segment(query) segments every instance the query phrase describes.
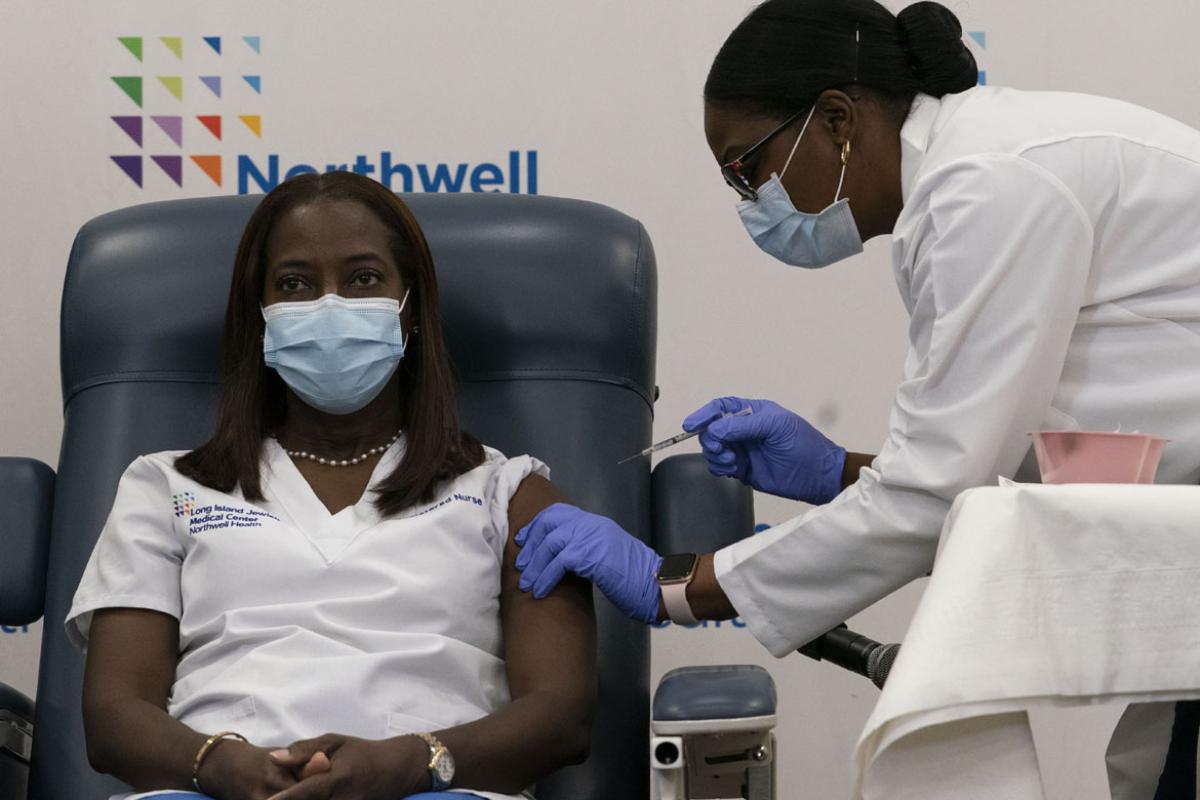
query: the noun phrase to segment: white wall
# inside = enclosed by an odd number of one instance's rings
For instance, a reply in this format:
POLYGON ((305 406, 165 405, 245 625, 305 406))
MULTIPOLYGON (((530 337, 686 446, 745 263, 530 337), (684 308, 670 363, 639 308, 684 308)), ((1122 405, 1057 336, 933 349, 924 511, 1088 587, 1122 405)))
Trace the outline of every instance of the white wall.
MULTIPOLYGON (((433 163, 504 161, 509 150, 538 151, 539 192, 605 202, 644 221, 656 245, 660 282, 658 437, 672 434, 685 414, 713 395, 733 393, 774 398, 805 414, 851 450, 874 451, 883 437, 890 396, 902 365, 906 320, 892 282, 886 241, 850 262, 815 274, 784 268, 758 252, 744 233, 702 138, 700 92, 711 57, 751 4, 742 0, 524 0, 500 4, 455 0, 343 3, 213 0, 202 4, 10 0, 0 6, 0 98, 0 411, 0 453, 56 461, 61 419, 57 364, 59 292, 72 234, 86 219, 113 208, 151 200, 237 191, 232 158, 277 153, 285 163, 343 163, 388 149, 398 161, 433 163), (150 163, 140 189, 109 160, 110 154, 223 154, 225 186, 218 188, 187 162, 182 189, 150 163), (184 114, 184 146, 178 148, 148 119, 141 150, 108 118, 136 114, 184 114), (108 77, 147 74, 145 110, 136 109, 108 77), (193 116, 224 114, 224 140, 217 143, 193 116), (182 103, 156 82, 156 74, 184 77, 182 103), (144 35, 144 63, 138 63, 116 39, 144 35), (263 116, 261 141, 235 118, 237 113, 263 116), (222 74, 223 98, 214 98, 196 76, 222 74), (183 36, 183 60, 177 59, 156 37, 183 36), (262 75, 261 96, 240 79, 243 73, 262 75), (201 41, 204 35, 223 36, 220 57, 201 41), (243 35, 262 36, 261 56, 240 40, 243 35)), ((990 84, 1085 91, 1130 99, 1200 127, 1200 105, 1194 96, 1200 7, 1192 0, 1093 3, 1080 0, 965 0, 951 3, 969 30, 986 32, 986 48, 971 42, 990 84)), ((685 662, 759 662, 771 668, 781 689, 785 797, 834 798, 848 793, 850 751, 876 694, 868 682, 795 656, 776 663, 746 633, 727 624, 719 628, 654 632, 654 676, 685 662)), ((1099 797, 1105 784, 1098 760, 1114 712, 1086 710, 1037 723, 1051 797, 1099 797)), ((0 680, 34 690, 39 627, 0 633, 0 680)), ((921 590, 916 584, 857 617, 852 625, 880 639, 900 639, 921 590)), ((797 512, 793 503, 760 497, 759 519, 775 523, 797 512)))

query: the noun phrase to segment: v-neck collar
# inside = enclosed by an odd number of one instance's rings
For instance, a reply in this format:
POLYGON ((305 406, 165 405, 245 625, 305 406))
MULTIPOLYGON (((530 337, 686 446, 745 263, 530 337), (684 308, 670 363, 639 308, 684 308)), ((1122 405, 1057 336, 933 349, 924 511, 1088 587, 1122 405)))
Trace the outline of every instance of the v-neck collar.
POLYGON ((266 467, 263 477, 265 485, 282 507, 296 529, 306 538, 327 564, 332 564, 357 536, 378 524, 380 519, 374 503, 377 485, 396 468, 405 449, 405 437, 401 436, 381 457, 373 469, 363 494, 354 504, 332 513, 321 501, 291 458, 277 440, 270 438, 265 442, 264 463, 266 467))

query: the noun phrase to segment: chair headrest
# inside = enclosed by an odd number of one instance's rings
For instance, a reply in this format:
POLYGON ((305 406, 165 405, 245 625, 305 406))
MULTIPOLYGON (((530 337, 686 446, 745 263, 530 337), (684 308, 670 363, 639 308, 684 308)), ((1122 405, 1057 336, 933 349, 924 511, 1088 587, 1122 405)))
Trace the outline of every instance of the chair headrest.
MULTIPOLYGON (((448 341, 460 381, 519 380, 523 378, 595 380, 630 387, 652 402, 655 335, 656 280, 650 243, 640 222, 604 206, 568 199, 497 194, 403 195, 426 233, 437 270, 448 341)), ((219 382, 221 331, 236 247, 245 223, 262 196, 231 196, 150 203, 112 212, 88 222, 76 237, 66 277, 61 318, 63 404, 89 386, 120 381, 179 381, 213 383, 219 382)))

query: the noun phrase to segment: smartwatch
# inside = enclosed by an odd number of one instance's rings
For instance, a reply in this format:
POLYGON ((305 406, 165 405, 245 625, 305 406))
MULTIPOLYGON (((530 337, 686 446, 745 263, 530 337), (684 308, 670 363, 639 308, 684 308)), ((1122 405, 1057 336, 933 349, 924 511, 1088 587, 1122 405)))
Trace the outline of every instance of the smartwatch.
POLYGON ((656 577, 669 619, 678 624, 695 624, 699 622, 692 612, 686 596, 686 589, 695 574, 699 556, 693 553, 665 555, 656 577))

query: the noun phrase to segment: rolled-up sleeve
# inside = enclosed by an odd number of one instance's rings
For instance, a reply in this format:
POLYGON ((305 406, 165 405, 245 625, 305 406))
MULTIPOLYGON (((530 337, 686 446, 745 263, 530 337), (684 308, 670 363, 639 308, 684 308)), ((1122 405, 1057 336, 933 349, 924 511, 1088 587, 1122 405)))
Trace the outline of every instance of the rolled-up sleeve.
POLYGON ((862 469, 860 479, 831 502, 716 553, 717 580, 756 638, 775 656, 784 656, 932 568, 938 537, 950 504, 960 491, 1013 475, 1029 447, 1028 433, 1038 428, 1053 400, 1087 284, 1093 249, 1093 228, 1077 201, 1051 172, 1018 156, 987 154, 949 164, 918 182, 905 215, 914 222, 895 240, 898 276, 912 315, 904 379, 897 390, 891 414, 889 436, 871 467, 862 469))

